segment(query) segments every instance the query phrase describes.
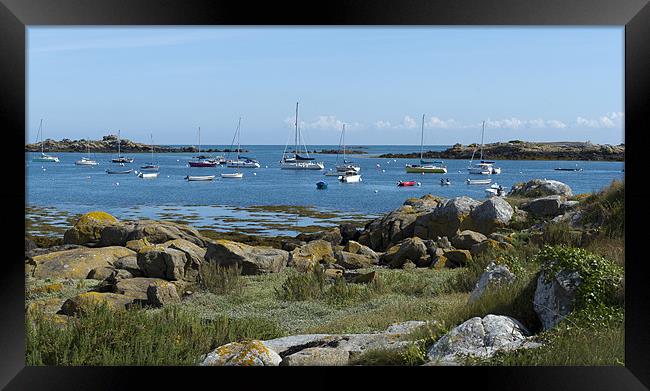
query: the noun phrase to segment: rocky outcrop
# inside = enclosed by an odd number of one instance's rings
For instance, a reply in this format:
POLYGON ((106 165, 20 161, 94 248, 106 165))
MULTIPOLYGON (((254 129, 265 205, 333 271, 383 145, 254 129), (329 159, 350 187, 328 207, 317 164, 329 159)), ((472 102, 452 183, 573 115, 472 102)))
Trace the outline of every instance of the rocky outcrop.
POLYGON ((363 255, 370 258, 374 259, 378 259, 379 255, 374 251, 370 248, 350 239, 344 247, 343 250, 350 253, 363 255))
POLYGON ((282 359, 277 353, 258 340, 248 340, 250 341, 234 342, 219 347, 207 355, 200 365, 203 366, 278 366, 282 359))
POLYGON ((535 312, 536 312, 545 330, 553 327, 574 310, 577 290, 583 280, 577 271, 561 270, 553 275, 548 275, 544 271, 539 275, 533 303, 535 312))
POLYGON ((469 218, 471 211, 481 203, 469 197, 463 196, 446 200, 439 204, 430 212, 418 216, 415 222, 413 235, 425 239, 431 239, 444 236, 453 238, 459 229, 471 228, 471 222, 469 218))
POLYGON ((379 262, 392 268, 400 268, 404 266, 404 264, 410 261, 416 265, 424 265, 428 266, 431 262, 430 256, 427 250, 427 247, 423 240, 417 237, 415 237, 406 239, 391 247, 379 258, 379 262))
POLYGON ((490 262, 480 277, 474 288, 471 292, 468 301, 471 304, 480 298, 488 289, 492 289, 498 286, 508 284, 513 282, 516 276, 504 265, 498 265, 493 262, 490 262))
POLYGON ((456 363, 464 357, 473 357, 486 358, 491 357, 497 352, 518 349, 527 345, 529 332, 523 325, 511 317, 489 314, 483 318, 475 317, 468 320, 453 329, 437 341, 428 351, 427 356, 430 361, 440 364, 456 363))
POLYGON ((561 207, 564 201, 562 197, 558 195, 552 195, 548 196, 534 199, 522 205, 521 209, 532 214, 537 217, 551 217, 559 215, 561 212, 561 207))
POLYGON ((491 252, 503 250, 508 250, 513 248, 513 245, 507 242, 494 240, 495 239, 488 239, 484 241, 471 246, 470 252, 473 257, 491 252))
POLYGON ((558 195, 566 197, 570 197, 573 196, 573 192, 569 186, 559 181, 543 179, 534 179, 524 183, 518 183, 513 186, 507 196, 515 196, 532 198, 535 197, 540 197, 552 195, 558 195))
POLYGON ((178 244, 179 239, 162 244, 145 247, 140 250, 137 254, 137 263, 138 267, 146 277, 159 278, 170 280, 175 280, 196 281, 199 274, 202 259, 198 256, 203 250, 193 245, 189 241, 182 244, 178 244), (185 247, 185 251, 177 247, 185 247))
POLYGON ((449 267, 460 267, 467 266, 473 259, 470 251, 466 250, 458 249, 453 249, 449 250, 443 250, 443 256, 447 259, 446 266, 449 267))
MULTIPOLYGON (((135 240, 145 239, 152 244, 158 244, 177 239, 183 239, 201 247, 206 247, 206 239, 194 228, 186 225, 171 222, 148 220, 140 220, 133 222, 124 222, 107 226, 101 230, 99 245, 104 246, 109 246, 113 245, 126 246, 127 242, 131 242, 135 240)), ((137 244, 133 242, 130 246, 141 246, 145 243, 137 244)))
POLYGON ((205 261, 212 262, 222 266, 229 266, 238 265, 241 269, 243 275, 249 275, 271 273, 275 273, 279 272, 285 268, 289 258, 289 253, 286 251, 269 247, 256 247, 236 242, 225 240, 217 240, 208 244, 205 256, 205 261))
POLYGON ((341 249, 337 249, 333 252, 336 260, 336 264, 341 266, 346 269, 353 269, 366 268, 374 265, 378 263, 378 257, 371 257, 366 255, 344 251, 339 250, 341 249))
POLYGON ((179 296, 176 288, 174 284, 165 281, 161 281, 149 285, 146 292, 148 304, 155 307, 161 307, 170 304, 177 303, 181 300, 179 296))
POLYGON ((289 253, 288 265, 293 267, 297 270, 303 272, 311 271, 318 264, 328 264, 335 263, 336 261, 331 243, 324 240, 318 239, 307 243, 306 245, 299 247, 289 253))
POLYGON ((115 293, 86 292, 78 295, 65 301, 61 308, 60 313, 65 315, 72 316, 80 314, 94 306, 106 305, 110 310, 122 310, 126 309, 133 304, 136 299, 133 297, 115 293))
POLYGON ((380 218, 374 220, 367 225, 359 237, 358 242, 371 248, 377 251, 384 251, 389 247, 398 242, 406 238, 412 237, 414 233, 414 224, 417 217, 426 212, 409 205, 405 205, 395 210, 380 218))
POLYGON ((117 219, 108 213, 100 211, 92 211, 81 216, 71 229, 67 230, 64 235, 64 244, 82 244, 95 243, 99 241, 101 236, 101 232, 105 227, 120 223, 117 219))
POLYGON ((507 201, 500 197, 492 197, 477 206, 471 211, 470 216, 473 228, 483 234, 488 235, 494 232, 499 228, 506 227, 513 217, 514 211, 512 207, 507 201))
POLYGON ((33 257, 30 263, 26 264, 27 272, 37 279, 53 278, 62 278, 85 279, 93 269, 100 267, 111 267, 114 262, 123 257, 135 255, 133 251, 123 247, 111 246, 113 247, 93 248, 81 247, 69 250, 53 252, 46 254, 33 257))
POLYGON ((339 245, 343 239, 339 227, 337 227, 332 229, 324 231, 313 233, 302 233, 296 236, 296 239, 300 241, 309 242, 317 240, 323 240, 328 242, 332 245, 339 245))
POLYGON ((468 230, 460 232, 452 238, 451 243, 458 249, 470 250, 473 246, 487 240, 486 236, 480 233, 468 230))

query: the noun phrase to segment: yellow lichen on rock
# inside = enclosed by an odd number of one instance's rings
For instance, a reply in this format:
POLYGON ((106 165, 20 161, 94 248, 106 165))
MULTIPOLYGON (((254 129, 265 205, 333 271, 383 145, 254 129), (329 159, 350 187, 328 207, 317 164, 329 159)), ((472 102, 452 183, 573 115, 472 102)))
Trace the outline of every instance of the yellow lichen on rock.
POLYGON ((110 225, 118 223, 120 221, 108 213, 101 211, 91 211, 81 216, 71 229, 65 232, 64 239, 64 243, 75 244, 83 244, 99 240, 103 228, 110 225))

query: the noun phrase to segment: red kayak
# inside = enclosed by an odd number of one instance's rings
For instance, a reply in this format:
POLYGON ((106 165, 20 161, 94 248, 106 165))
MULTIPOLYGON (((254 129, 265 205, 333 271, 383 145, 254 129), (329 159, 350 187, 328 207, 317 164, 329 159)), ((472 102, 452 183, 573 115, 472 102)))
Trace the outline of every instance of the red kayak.
POLYGON ((401 187, 410 186, 414 186, 418 183, 415 181, 399 181, 397 185, 401 187))
POLYGON ((217 163, 216 161, 190 161, 189 164, 192 167, 216 167, 217 163))

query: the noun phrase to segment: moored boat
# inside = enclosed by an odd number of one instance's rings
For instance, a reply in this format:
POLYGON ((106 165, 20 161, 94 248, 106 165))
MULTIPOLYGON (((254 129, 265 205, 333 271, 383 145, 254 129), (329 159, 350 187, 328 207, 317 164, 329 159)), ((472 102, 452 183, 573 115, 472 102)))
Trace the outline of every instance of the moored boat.
POLYGON ((190 167, 215 167, 220 163, 215 159, 208 156, 202 155, 199 153, 201 152, 200 127, 198 127, 198 151, 199 155, 198 155, 193 158, 198 160, 190 160, 188 163, 190 167))
POLYGON ((339 150, 337 150, 337 163, 335 167, 337 172, 342 173, 351 172, 349 171, 360 172, 360 166, 350 161, 346 161, 346 155, 345 132, 345 128, 346 124, 342 124, 342 130, 341 137, 339 145, 339 150), (343 154, 343 163, 338 165, 338 153, 342 146, 343 154))
POLYGON ((468 185, 472 185, 489 184, 492 182, 492 179, 490 178, 486 179, 467 179, 466 182, 468 185))
POLYGON ((184 178, 185 179, 188 181, 212 181, 215 177, 215 175, 211 175, 195 176, 191 176, 189 175, 184 178))
MULTIPOLYGON (((100 164, 96 161, 87 157, 83 157, 79 160, 75 161, 75 165, 88 166, 92 166, 100 164)), ((89 156, 90 154, 90 146, 91 145, 87 144, 87 150, 89 156)))
POLYGON ((159 176, 159 172, 140 172, 136 175, 139 177, 145 179, 153 179, 158 177, 159 176))
POLYGON ((476 149, 474 151, 470 160, 469 164, 467 168, 469 174, 484 175, 501 174, 501 168, 497 167, 493 167, 495 162, 491 161, 487 161, 483 160, 484 131, 485 129, 485 121, 483 121, 482 128, 481 142, 480 149, 480 163, 472 164, 474 156, 476 149))
POLYGON ((293 157, 289 157, 286 151, 288 144, 285 147, 280 165, 280 169, 305 170, 320 170, 324 169, 324 162, 314 162, 315 159, 310 157, 305 145, 305 151, 306 157, 299 155, 298 151, 301 144, 301 137, 298 125, 298 101, 296 105, 295 128, 293 157))
POLYGON ((316 183, 317 189, 326 189, 328 186, 327 182, 323 181, 320 181, 316 183))
POLYGON ((406 187, 419 185, 419 182, 413 181, 399 181, 397 184, 397 186, 402 187, 406 187))
POLYGON ((243 178, 243 173, 222 173, 220 174, 222 178, 232 178, 236 179, 243 178))
POLYGON ((107 168, 106 173, 111 174, 128 174, 134 171, 132 170, 134 169, 120 170, 112 169, 108 169, 107 168))
POLYGON ((361 182, 361 175, 359 174, 355 171, 351 170, 351 171, 346 172, 342 175, 339 176, 338 179, 340 182, 347 183, 354 183, 361 182))
POLYGON ((420 159, 419 164, 408 164, 404 167, 407 173, 447 173, 447 168, 442 164, 443 162, 436 161, 432 162, 425 161, 423 158, 423 145, 424 125, 425 113, 422 117, 421 134, 421 142, 420 159))
POLYGON ((122 131, 118 130, 118 143, 117 141, 118 147, 118 157, 111 160, 114 163, 132 163, 134 159, 123 156, 121 156, 121 143, 120 134, 121 132, 122 131))
POLYGON ((154 171, 158 171, 159 169, 159 165, 155 164, 154 163, 154 151, 153 138, 151 134, 151 161, 140 167, 142 169, 140 170, 154 171))
MULTIPOLYGON (((41 118, 40 122, 38 134, 40 134, 41 140, 41 155, 33 158, 32 161, 35 162, 59 162, 59 158, 55 156, 51 156, 44 153, 44 143, 43 130, 42 125, 43 121, 41 118)), ((37 134, 37 138, 38 140, 38 136, 37 134)))

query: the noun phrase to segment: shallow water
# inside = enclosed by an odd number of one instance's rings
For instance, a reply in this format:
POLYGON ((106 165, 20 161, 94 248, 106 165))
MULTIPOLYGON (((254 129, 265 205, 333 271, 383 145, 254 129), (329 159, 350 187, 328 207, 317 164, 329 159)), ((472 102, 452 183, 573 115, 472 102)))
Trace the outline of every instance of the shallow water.
MULTIPOLYGON (((135 174, 111 175, 105 173, 106 168, 115 166, 109 161, 115 154, 92 154, 101 164, 97 166, 77 166, 73 163, 85 153, 52 153, 60 159, 60 163, 40 163, 30 161, 36 153, 26 153, 27 178, 26 193, 28 205, 54 207, 59 210, 75 213, 82 213, 94 209, 102 209, 120 216, 128 214, 130 218, 158 216, 170 207, 180 207, 178 213, 187 215, 188 207, 221 206, 221 216, 232 207, 260 205, 297 205, 314 207, 318 210, 341 211, 343 216, 347 214, 378 214, 394 209, 410 197, 419 197, 428 193, 445 197, 466 195, 478 199, 484 199, 486 185, 466 185, 468 160, 447 160, 448 174, 406 174, 404 168, 405 163, 414 163, 417 159, 380 159, 367 156, 390 152, 403 153, 419 151, 419 146, 367 146, 368 155, 348 156, 362 167, 362 183, 342 184, 333 177, 325 177, 323 171, 303 171, 281 170, 278 166, 284 146, 265 146, 241 146, 251 151, 244 154, 257 158, 262 167, 258 169, 243 169, 244 179, 221 179, 219 173, 236 171, 225 167, 209 168, 189 168, 187 163, 193 154, 156 154, 155 159, 160 166, 160 176, 155 179, 140 179, 135 174), (213 182, 187 182, 183 178, 187 175, 218 175, 213 182), (401 188, 395 185, 400 180, 417 180, 422 186, 401 188), (324 190, 317 190, 315 183, 324 179, 330 186, 324 190), (451 179, 452 186, 439 186, 440 177, 451 179)), ((514 183, 537 178, 555 179, 568 184, 577 193, 598 191, 615 179, 623 179, 623 162, 527 161, 498 161, 496 165, 502 168, 502 173, 491 178, 508 190, 514 183), (579 172, 554 171, 554 168, 577 167, 584 168, 579 172)), ((150 154, 125 154, 136 159, 129 166, 138 172, 140 165, 150 161, 150 154)), ((318 161, 325 161, 326 170, 335 166, 337 155, 315 155, 318 161)), ((286 221, 288 217, 283 213, 267 214, 279 221, 286 221)), ((309 149, 333 149, 337 146, 310 146, 309 149)), ((443 150, 448 146, 435 146, 424 149, 443 150)), ((196 214, 200 216, 205 210, 195 208, 196 214)), ((226 146, 204 146, 208 148, 223 148, 226 146)))

